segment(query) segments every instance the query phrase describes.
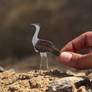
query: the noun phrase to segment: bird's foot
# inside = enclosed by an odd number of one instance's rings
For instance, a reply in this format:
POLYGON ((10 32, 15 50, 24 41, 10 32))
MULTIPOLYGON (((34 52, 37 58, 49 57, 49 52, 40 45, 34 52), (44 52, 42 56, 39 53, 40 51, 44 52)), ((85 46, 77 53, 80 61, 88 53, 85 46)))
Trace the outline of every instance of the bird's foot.
POLYGON ((43 75, 43 70, 38 71, 40 72, 40 75, 43 75))

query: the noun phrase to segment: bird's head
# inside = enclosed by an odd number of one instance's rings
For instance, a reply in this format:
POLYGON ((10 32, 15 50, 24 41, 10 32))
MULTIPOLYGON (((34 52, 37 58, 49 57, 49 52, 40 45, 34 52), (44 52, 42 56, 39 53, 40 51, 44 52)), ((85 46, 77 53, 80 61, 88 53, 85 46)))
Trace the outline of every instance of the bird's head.
POLYGON ((35 27, 37 32, 39 32, 40 28, 40 25, 38 24, 30 24, 35 27))
POLYGON ((37 26, 41 26, 38 24, 31 24, 31 25, 36 27, 37 26))

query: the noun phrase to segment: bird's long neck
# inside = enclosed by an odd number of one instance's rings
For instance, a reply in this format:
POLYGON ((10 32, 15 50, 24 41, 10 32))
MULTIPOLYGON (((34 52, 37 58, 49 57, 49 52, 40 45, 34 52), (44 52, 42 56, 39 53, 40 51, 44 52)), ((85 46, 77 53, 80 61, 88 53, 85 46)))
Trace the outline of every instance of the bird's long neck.
POLYGON ((36 31, 34 35, 34 38, 38 39, 38 33, 39 35, 40 26, 39 28, 37 27, 36 26, 36 31))
POLYGON ((39 32, 40 28, 39 26, 36 26, 36 31, 34 35, 32 41, 34 46, 35 44, 36 46, 37 41, 39 40, 38 37, 39 32))

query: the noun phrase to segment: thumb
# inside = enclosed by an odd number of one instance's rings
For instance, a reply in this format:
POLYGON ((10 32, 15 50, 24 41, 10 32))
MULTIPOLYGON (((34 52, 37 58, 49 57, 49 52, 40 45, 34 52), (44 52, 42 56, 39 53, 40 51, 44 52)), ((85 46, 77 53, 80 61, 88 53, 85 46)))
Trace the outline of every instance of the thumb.
POLYGON ((87 54, 83 55, 72 52, 62 52, 59 57, 60 61, 66 65, 67 65, 74 68, 81 69, 88 69, 92 68, 92 53, 87 54))

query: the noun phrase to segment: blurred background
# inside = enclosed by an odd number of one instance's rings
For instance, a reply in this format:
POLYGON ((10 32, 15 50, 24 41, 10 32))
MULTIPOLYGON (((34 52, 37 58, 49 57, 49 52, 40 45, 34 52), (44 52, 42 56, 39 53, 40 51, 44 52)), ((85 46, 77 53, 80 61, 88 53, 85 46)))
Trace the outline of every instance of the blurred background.
MULTIPOLYGON (((13 68, 17 71, 29 71, 29 70, 39 68, 40 57, 39 54, 35 53, 33 47, 32 42, 32 38, 36 29, 29 25, 35 23, 39 23, 41 27, 39 35, 39 38, 41 38, 52 41, 58 49, 61 49, 65 44, 81 34, 85 32, 90 31, 92 30, 92 18, 91 20, 92 12, 92 0, 0 0, 0 65, 4 67, 6 69, 13 68)), ((63 67, 61 63, 62 62, 59 62, 58 58, 51 54, 48 54, 49 62, 49 66, 52 67, 63 67)))

